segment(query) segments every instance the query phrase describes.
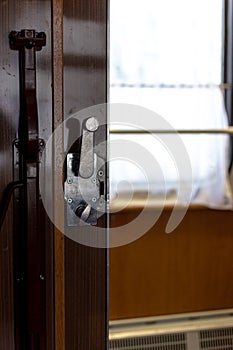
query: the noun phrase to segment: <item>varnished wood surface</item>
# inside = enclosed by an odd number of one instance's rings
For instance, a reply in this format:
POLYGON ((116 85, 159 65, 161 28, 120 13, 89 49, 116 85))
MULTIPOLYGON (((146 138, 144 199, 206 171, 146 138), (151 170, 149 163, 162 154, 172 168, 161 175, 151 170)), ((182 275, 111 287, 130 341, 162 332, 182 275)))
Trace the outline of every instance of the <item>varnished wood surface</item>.
MULTIPOLYGON (((51 5, 50 1, 12 0, 7 1, 1 0, 0 5, 0 116, 0 198, 4 188, 9 182, 13 180, 12 163, 12 141, 16 136, 18 127, 19 109, 19 81, 18 52, 10 50, 8 35, 11 30, 32 29, 39 31, 45 31, 47 35, 47 45, 37 56, 37 82, 38 88, 37 92, 40 123, 40 137, 47 140, 51 133, 52 127, 52 105, 51 82, 51 42, 50 38, 51 28, 51 5)), ((12 223, 13 215, 11 207, 0 235, 0 350, 14 350, 13 306, 13 258, 12 243, 13 227, 12 223)), ((53 291, 52 260, 53 254, 51 250, 52 246, 51 226, 47 223, 46 246, 46 268, 47 304, 46 308, 47 314, 47 349, 53 349, 53 291)))
MULTIPOLYGON (((65 118, 73 113, 87 107, 106 102, 107 94, 106 68, 107 58, 107 16, 107 0, 102 0, 73 0, 64 2, 64 94, 65 118)), ((107 313, 107 253, 106 249, 93 248, 77 243, 67 238, 65 244, 65 264, 66 292, 65 296, 66 310, 66 350, 107 350, 107 328, 108 324, 107 313)), ((106 217, 102 223, 106 225, 106 217)))
MULTIPOLYGON (((14 119, 17 112, 17 101, 12 103, 9 91, 12 86, 12 73, 7 70, 11 64, 9 60, 8 29, 10 24, 6 22, 6 17, 8 14, 8 8, 2 0, 0 3, 1 9, 0 49, 0 77, 1 81, 0 88, 0 128, 1 132, 0 143, 0 198, 5 187, 12 179, 12 169, 11 164, 12 160, 11 145, 11 141, 15 136, 16 121, 14 119)), ((14 343, 13 306, 13 275, 12 266, 13 262, 12 239, 12 207, 10 207, 4 224, 0 233, 0 335, 0 350, 6 349, 13 350, 14 348, 14 343)))
MULTIPOLYGON (((54 131, 63 122, 64 118, 63 80, 63 0, 52 0, 52 7, 53 29, 53 111, 54 131)), ((65 275, 64 234, 55 227, 54 230, 54 255, 55 299, 55 350, 65 350, 65 275)), ((55 139, 54 152, 54 167, 55 171, 53 175, 54 177, 54 213, 55 221, 62 220, 60 223, 60 227, 64 227, 64 209, 62 204, 64 199, 57 198, 59 191, 56 190, 59 185, 62 178, 62 162, 60 159, 63 146, 63 131, 61 127, 61 133, 59 133, 55 139)))
MULTIPOLYGON (((165 210, 159 220, 152 229, 141 238, 131 244, 110 250, 110 319, 117 319, 161 315, 229 308, 233 308, 233 212, 202 209, 188 210, 183 221, 173 233, 165 234, 165 227, 170 214, 170 210, 165 210)), ((129 222, 140 212, 133 209, 110 215, 111 227, 129 222)), ((154 214, 153 208, 147 212, 148 217, 154 214)))

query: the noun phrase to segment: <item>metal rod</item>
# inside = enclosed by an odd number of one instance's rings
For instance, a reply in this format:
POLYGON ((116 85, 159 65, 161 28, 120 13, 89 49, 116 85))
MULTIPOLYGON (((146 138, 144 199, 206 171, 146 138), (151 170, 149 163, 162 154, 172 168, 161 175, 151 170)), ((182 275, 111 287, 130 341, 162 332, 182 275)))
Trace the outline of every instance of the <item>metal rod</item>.
POLYGON ((129 82, 115 83, 114 82, 110 84, 110 87, 115 88, 146 88, 167 89, 215 89, 217 88, 223 90, 230 90, 232 89, 232 85, 227 83, 215 84, 208 84, 210 83, 202 84, 193 84, 181 83, 177 84, 167 83, 127 83, 129 82))
POLYGON ((19 188, 23 188, 24 184, 20 181, 13 181, 7 185, 3 193, 3 195, 2 199, 0 203, 0 231, 1 229, 7 212, 11 199, 11 197, 15 189, 19 188))
MULTIPOLYGON (((15 235, 19 237, 19 243, 22 249, 15 247, 14 258, 21 266, 24 277, 22 286, 23 294, 21 295, 20 290, 15 288, 14 298, 16 307, 14 311, 17 316, 15 320, 16 338, 17 336, 16 344, 26 337, 27 343, 31 350, 40 350, 45 349, 46 329, 46 291, 45 270, 45 213, 42 204, 39 186, 39 178, 40 158, 44 145, 44 141, 39 138, 39 120, 37 103, 36 64, 36 52, 41 50, 46 44, 46 34, 43 32, 37 32, 33 29, 24 29, 18 32, 14 31, 10 32, 10 48, 19 52, 20 105, 19 128, 18 132, 19 146, 19 178, 24 184, 24 196, 20 200, 18 205, 20 214, 19 224, 16 228, 15 235), (21 304, 21 309, 16 308, 19 300, 21 304)), ((14 264, 14 274, 18 273, 18 265, 14 264)))
POLYGON ((228 127, 230 128, 222 129, 180 129, 174 130, 176 129, 157 130, 153 129, 149 130, 143 129, 121 129, 123 130, 117 129, 113 130, 115 129, 110 130, 110 134, 178 134, 226 134, 232 136, 233 136, 233 127, 228 127))

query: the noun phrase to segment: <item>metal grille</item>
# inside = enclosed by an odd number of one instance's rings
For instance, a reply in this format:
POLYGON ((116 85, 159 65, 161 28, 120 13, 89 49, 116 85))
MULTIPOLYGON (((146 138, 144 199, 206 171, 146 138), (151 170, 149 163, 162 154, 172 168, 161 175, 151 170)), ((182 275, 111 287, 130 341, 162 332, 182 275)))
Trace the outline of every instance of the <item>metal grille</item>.
POLYGON ((233 350, 233 328, 222 328, 224 329, 220 329, 208 330, 200 331, 200 349, 211 350, 233 350))
POLYGON ((187 350, 187 339, 185 333, 178 333, 174 334, 168 334, 151 336, 137 337, 130 338, 116 339, 110 340, 109 350, 116 350, 114 349, 121 350, 187 350))
POLYGON ((136 319, 120 320, 110 322, 109 339, 109 350, 233 350, 233 309, 187 314, 165 316, 136 319))

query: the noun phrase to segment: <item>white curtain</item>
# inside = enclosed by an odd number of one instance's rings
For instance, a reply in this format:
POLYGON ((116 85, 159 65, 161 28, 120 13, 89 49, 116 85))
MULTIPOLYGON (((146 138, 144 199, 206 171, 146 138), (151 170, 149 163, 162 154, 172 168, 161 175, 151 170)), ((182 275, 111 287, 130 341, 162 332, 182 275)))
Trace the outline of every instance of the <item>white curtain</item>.
MULTIPOLYGON (((228 127, 228 120, 224 105, 223 94, 219 86, 221 79, 222 66, 221 62, 222 52, 222 0, 217 0, 110 0, 110 81, 111 85, 110 94, 110 102, 130 103, 148 108, 160 115, 176 129, 219 129, 228 127)), ((192 203, 202 204, 215 208, 232 208, 232 196, 228 177, 229 151, 229 138, 225 135, 195 135, 181 135, 191 161, 192 173, 192 203)), ((166 195, 176 197, 179 179, 173 161, 155 138, 148 135, 112 135, 110 140, 121 139, 131 140, 146 147, 159 164, 163 172, 147 174, 147 178, 130 161, 120 160, 110 163, 111 195, 113 199, 118 192, 126 192, 133 188, 138 192, 146 191, 146 181, 150 182, 150 188, 159 199, 159 192, 164 191, 162 176, 166 178, 166 195)), ((147 124, 145 119, 145 129, 157 129, 156 117, 154 123, 147 124)), ((189 179, 185 179, 183 186, 187 186, 189 179)), ((136 126, 140 120, 135 120, 136 126)), ((121 155, 124 156, 124 148, 121 155)))

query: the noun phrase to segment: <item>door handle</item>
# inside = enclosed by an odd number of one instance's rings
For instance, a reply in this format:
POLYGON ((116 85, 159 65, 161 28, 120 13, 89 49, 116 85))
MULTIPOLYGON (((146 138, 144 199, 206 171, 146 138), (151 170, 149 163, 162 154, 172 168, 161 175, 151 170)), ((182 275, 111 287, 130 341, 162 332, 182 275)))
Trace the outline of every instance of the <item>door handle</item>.
POLYGON ((0 232, 5 219, 5 218, 10 202, 12 195, 15 189, 23 188, 23 183, 20 181, 13 181, 7 185, 3 193, 3 195, 0 204, 0 232))
MULTIPOLYGON (((35 51, 41 50, 46 44, 46 36, 44 32, 37 33, 35 30, 23 30, 19 32, 15 31, 11 31, 9 35, 10 46, 12 50, 19 50, 20 81, 20 118, 18 135, 18 139, 15 143, 15 146, 21 150, 21 156, 22 154, 27 157, 31 155, 37 156, 38 152, 38 119, 36 91, 36 68, 35 51)), ((1 230, 10 202, 11 197, 15 189, 24 187, 23 175, 20 180, 9 183, 5 189, 0 204, 0 230, 1 230)), ((39 140, 41 146, 44 140, 39 140)))
POLYGON ((96 225, 97 223, 97 219, 104 214, 105 201, 104 184, 105 174, 104 172, 105 162, 97 153, 95 149, 95 134, 99 128, 99 120, 95 117, 90 117, 83 121, 82 125, 80 153, 68 153, 66 159, 66 170, 65 193, 65 199, 67 204, 66 217, 68 226, 77 226, 85 224, 96 225))

